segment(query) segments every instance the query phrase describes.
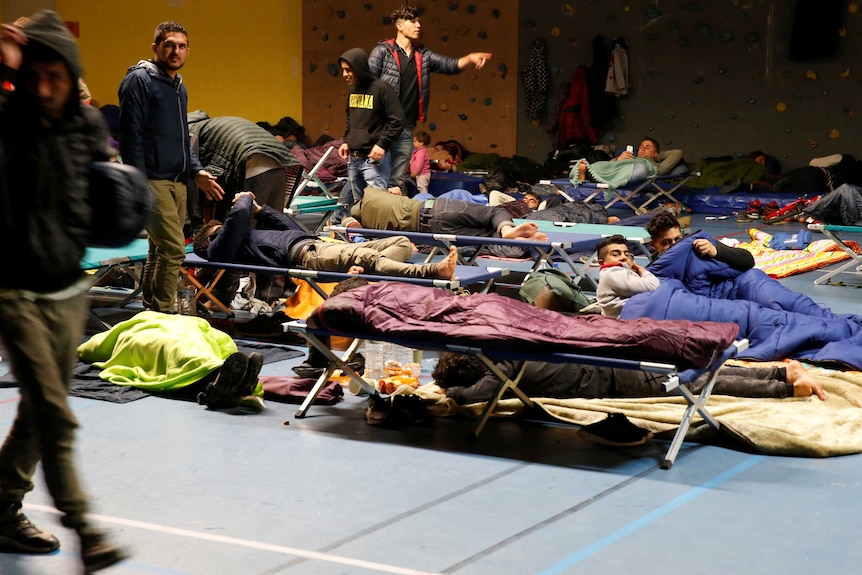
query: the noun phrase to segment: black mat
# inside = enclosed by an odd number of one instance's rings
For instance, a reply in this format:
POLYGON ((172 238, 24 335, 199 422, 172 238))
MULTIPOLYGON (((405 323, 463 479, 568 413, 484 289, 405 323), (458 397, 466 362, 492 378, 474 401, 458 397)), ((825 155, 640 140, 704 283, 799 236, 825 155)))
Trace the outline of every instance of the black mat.
MULTIPOLYGON (((147 397, 154 394, 133 387, 117 385, 103 380, 99 377, 100 369, 90 364, 79 361, 74 369, 69 396, 101 400, 116 403, 126 403, 147 397)), ((302 356, 304 352, 281 346, 263 343, 242 341, 237 343, 238 350, 245 353, 257 352, 264 355, 264 364, 277 362, 302 356)), ((18 387, 12 372, 0 377, 0 387, 18 387)))

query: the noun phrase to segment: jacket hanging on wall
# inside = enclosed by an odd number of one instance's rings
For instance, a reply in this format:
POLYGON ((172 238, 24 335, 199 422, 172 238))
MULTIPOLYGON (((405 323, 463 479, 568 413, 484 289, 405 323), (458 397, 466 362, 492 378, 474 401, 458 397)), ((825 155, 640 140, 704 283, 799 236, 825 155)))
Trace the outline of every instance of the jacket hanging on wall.
POLYGON ((560 110, 558 132, 558 148, 563 148, 573 144, 586 143, 597 144, 597 134, 590 121, 590 101, 586 66, 579 66, 575 72, 569 94, 560 110))
POLYGON ((605 89, 606 92, 618 96, 627 95, 629 91, 628 52, 628 41, 624 38, 620 37, 615 39, 611 54, 605 89))
POLYGON ((542 39, 538 39, 533 42, 528 60, 521 72, 524 86, 525 107, 528 118, 535 122, 540 120, 543 114, 549 90, 549 76, 547 62, 547 53, 545 44, 542 39))

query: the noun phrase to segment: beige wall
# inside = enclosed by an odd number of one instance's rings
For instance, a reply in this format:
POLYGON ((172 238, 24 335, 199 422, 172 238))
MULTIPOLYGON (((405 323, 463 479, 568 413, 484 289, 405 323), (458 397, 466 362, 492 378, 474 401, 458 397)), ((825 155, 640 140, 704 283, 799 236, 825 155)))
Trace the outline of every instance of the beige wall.
POLYGON ((235 115, 254 121, 266 120, 274 123, 282 116, 291 116, 302 122, 302 0, 254 0, 240 3, 230 0, 56 0, 56 9, 65 20, 79 22, 81 49, 85 78, 97 104, 117 104, 117 90, 127 68, 139 60, 151 57, 150 47, 155 27, 164 20, 176 20, 189 30, 191 50, 182 74, 189 93, 189 110, 202 109, 212 116, 235 115))
MULTIPOLYGON (((469 68, 458 75, 450 76, 432 73, 430 105, 427 123, 417 127, 431 133, 432 142, 456 138, 470 151, 515 154, 518 68, 518 4, 514 2, 475 0, 469 3, 427 2, 415 3, 427 10, 419 17, 423 27, 423 41, 431 49, 445 55, 459 57, 474 51, 493 52, 493 58, 480 72, 469 68), (500 69, 501 65, 508 71, 504 76, 500 69)), ((346 86, 338 71, 338 57, 347 50, 359 46, 369 53, 379 40, 394 36, 394 25, 385 20, 401 2, 392 0, 385 2, 344 2, 338 5, 319 2, 306 2, 304 10, 303 63, 303 122, 312 140, 324 133, 340 139, 345 125, 346 86)))

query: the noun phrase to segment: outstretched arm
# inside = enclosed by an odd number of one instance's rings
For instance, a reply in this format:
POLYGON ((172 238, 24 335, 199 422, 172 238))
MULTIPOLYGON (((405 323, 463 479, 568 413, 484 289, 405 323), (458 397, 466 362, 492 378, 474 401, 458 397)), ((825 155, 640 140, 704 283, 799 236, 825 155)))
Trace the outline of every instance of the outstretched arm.
POLYGON ((486 62, 492 58, 492 53, 480 52, 474 52, 458 58, 458 67, 460 71, 472 64, 476 70, 482 69, 486 62))

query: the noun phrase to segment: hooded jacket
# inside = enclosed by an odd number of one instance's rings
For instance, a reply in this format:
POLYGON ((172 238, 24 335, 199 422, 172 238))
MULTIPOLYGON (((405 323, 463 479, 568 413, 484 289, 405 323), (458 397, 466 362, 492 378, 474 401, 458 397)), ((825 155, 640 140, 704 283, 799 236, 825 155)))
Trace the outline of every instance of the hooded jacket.
POLYGON ((177 181, 187 183, 203 167, 190 146, 190 137, 187 122, 187 92, 179 73, 173 79, 152 60, 142 60, 127 70, 118 92, 120 105, 119 126, 119 142, 121 155, 124 163, 132 165, 145 172, 148 179, 177 181))
POLYGON ((360 48, 354 48, 347 51, 340 57, 339 62, 345 61, 354 71, 357 82, 351 87, 348 95, 346 113, 347 117, 346 128, 343 138, 351 152, 367 154, 376 144, 387 151, 395 139, 399 136, 403 126, 404 113, 397 95, 387 83, 375 77, 371 72, 365 52, 360 48))
POLYGON ((107 145, 107 129, 101 114, 97 109, 81 105, 77 96, 77 79, 81 71, 77 44, 58 15, 52 11, 44 10, 35 14, 23 30, 29 42, 22 50, 24 70, 33 51, 54 53, 67 65, 72 79, 69 98, 63 117, 55 122, 44 119, 23 87, 20 73, 0 65, 0 74, 18 89, 13 92, 0 91, 0 245, 5 246, 0 252, 0 289, 25 290, 41 293, 55 292, 70 286, 82 276, 80 265, 92 228, 89 192, 89 163, 108 160, 113 152, 107 145))

